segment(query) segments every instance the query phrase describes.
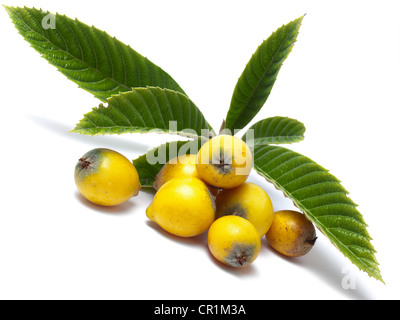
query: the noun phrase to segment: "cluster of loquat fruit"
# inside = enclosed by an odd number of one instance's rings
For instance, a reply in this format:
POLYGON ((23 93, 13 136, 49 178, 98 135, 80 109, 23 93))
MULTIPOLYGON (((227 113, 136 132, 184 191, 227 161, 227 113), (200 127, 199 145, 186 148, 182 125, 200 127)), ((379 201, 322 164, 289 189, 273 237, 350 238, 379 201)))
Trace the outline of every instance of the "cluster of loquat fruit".
MULTIPOLYGON (((231 135, 218 135, 205 143, 196 154, 180 155, 166 163, 156 177, 153 187, 157 191, 152 202, 146 210, 147 217, 169 233, 182 237, 191 237, 199 235, 208 230, 208 247, 211 253, 219 262, 234 267, 241 267, 251 264, 257 257, 261 248, 261 238, 265 236, 272 248, 284 255, 294 257, 303 255, 310 251, 316 240, 315 226, 301 213, 289 210, 274 212, 272 202, 264 189, 254 183, 246 182, 252 167, 252 152, 244 141, 231 135)), ((117 205, 138 194, 140 187, 139 176, 132 162, 117 152, 107 149, 94 149, 80 158, 75 169, 75 180, 80 193, 90 201, 102 205, 117 205)))

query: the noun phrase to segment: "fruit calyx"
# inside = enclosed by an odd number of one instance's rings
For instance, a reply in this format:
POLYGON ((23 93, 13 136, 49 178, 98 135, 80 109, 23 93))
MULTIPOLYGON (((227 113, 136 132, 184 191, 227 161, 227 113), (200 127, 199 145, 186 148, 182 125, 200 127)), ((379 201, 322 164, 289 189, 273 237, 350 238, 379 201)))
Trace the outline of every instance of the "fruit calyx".
POLYGON ((225 211, 225 215, 229 215, 238 216, 246 219, 247 217, 247 213, 245 209, 239 204, 237 204, 230 208, 229 208, 225 211))
POLYGON ((84 170, 87 169, 88 169, 88 168, 91 164, 91 162, 87 159, 89 158, 81 158, 79 159, 80 167, 80 168, 84 170))
POLYGON ((313 239, 307 239, 305 242, 305 243, 310 245, 313 246, 315 244, 318 237, 314 237, 313 239))
POLYGON ((218 157, 216 157, 215 162, 213 160, 213 165, 217 168, 220 173, 225 175, 226 174, 230 174, 228 173, 232 172, 232 163, 231 159, 226 159, 225 155, 223 150, 221 149, 218 157))
POLYGON ((238 265, 243 266, 245 264, 246 264, 248 258, 247 254, 243 251, 238 255, 237 254, 236 261, 240 264, 238 265))

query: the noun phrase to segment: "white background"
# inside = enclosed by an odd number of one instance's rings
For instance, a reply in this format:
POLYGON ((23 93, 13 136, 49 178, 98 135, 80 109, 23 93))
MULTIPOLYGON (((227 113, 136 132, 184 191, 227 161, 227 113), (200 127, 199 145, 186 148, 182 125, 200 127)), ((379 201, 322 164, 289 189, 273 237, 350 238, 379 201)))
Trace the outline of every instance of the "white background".
MULTIPOLYGON (((305 141, 287 146, 310 157, 340 179, 369 225, 385 285, 357 270, 321 233, 313 250, 301 259, 286 259, 273 252, 264 241, 259 257, 249 269, 233 270, 216 263, 207 251, 206 235, 190 239, 180 239, 166 234, 147 220, 145 210, 153 196, 144 192, 120 207, 106 209, 90 204, 79 196, 72 177, 77 158, 94 147, 110 147, 133 159, 160 143, 177 137, 140 135, 91 137, 68 133, 83 116, 100 102, 66 78, 39 56, 17 32, 4 9, 0 8, 1 157, 0 262, 0 299, 11 299, 400 299, 398 262, 399 206, 398 132, 400 73, 400 25, 398 1, 74 1, 36 1, 2 1, 7 5, 33 6, 67 15, 104 30, 132 47, 171 74, 201 110, 214 128, 218 129, 227 111, 236 81, 256 47, 278 27, 306 13, 296 45, 283 66, 267 103, 253 121, 276 115, 292 117, 303 122, 307 128, 305 141), (353 286, 346 289, 348 278, 353 286)), ((249 179, 258 183, 269 193, 276 209, 292 209, 292 203, 254 172, 249 179)))

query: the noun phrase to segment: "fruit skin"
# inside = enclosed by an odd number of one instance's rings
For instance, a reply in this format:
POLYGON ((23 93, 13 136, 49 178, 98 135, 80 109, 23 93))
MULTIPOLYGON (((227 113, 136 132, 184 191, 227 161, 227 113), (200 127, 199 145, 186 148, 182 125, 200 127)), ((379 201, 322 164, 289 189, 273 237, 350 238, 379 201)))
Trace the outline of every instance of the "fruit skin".
POLYGON ((163 229, 172 234, 183 237, 190 237, 198 235, 207 230, 213 222, 215 218, 215 206, 214 199, 205 183, 199 179, 192 177, 175 178, 167 182, 159 189, 154 198, 152 203, 147 208, 146 213, 147 217, 152 221, 157 223, 163 229))
POLYGON ((219 261, 229 266, 236 267, 243 267, 252 263, 258 255, 261 247, 261 240, 257 229, 247 220, 241 217, 231 215, 222 217, 216 220, 211 226, 208 233, 208 247, 213 256, 219 261))
POLYGON ((216 218, 228 215, 234 215, 239 216, 248 220, 256 227, 260 237, 264 236, 270 227, 274 218, 274 212, 272 203, 267 193, 259 186, 253 183, 247 182, 235 188, 222 190, 219 194, 216 201, 217 207, 216 218))
POLYGON ((181 155, 172 159, 165 164, 160 171, 156 176, 155 181, 153 185, 154 189, 158 190, 163 184, 170 180, 174 178, 181 177, 192 177, 199 178, 196 167, 197 159, 197 155, 190 154, 188 155, 181 155))
POLYGON ((105 206, 113 206, 118 205, 128 200, 132 197, 137 195, 141 187, 137 171, 131 161, 121 154, 112 150, 104 148, 97 148, 88 152, 80 158, 75 167, 75 171, 74 176, 77 187, 80 192, 85 198, 93 203, 105 206))
POLYGON ((236 137, 228 135, 219 135, 207 141, 200 149, 197 156, 197 171, 202 180, 208 184, 220 188, 227 189, 234 188, 244 183, 250 173, 252 166, 252 152, 244 141, 236 137))
POLYGON ((314 226, 306 216, 300 212, 288 210, 283 210, 275 213, 274 219, 270 228, 266 234, 266 238, 272 248, 286 256, 293 257, 299 257, 305 255, 311 250, 317 239, 314 226))

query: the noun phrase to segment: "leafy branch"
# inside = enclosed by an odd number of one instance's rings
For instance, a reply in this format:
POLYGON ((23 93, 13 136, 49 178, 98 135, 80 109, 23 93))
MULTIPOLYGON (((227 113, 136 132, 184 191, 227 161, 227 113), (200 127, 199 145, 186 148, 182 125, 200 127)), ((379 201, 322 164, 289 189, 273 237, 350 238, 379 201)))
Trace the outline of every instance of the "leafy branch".
MULTIPOLYGON (((91 93, 102 102, 108 102, 107 106, 101 105, 85 115, 72 131, 90 135, 141 132, 173 133, 193 139, 189 141, 170 142, 149 151, 133 161, 139 173, 143 187, 152 187, 155 177, 165 162, 181 153, 196 153, 202 142, 215 134, 205 117, 170 75, 128 46, 103 31, 56 13, 56 29, 42 27, 42 21, 51 13, 33 8, 20 8, 4 6, 18 31, 28 43, 63 74, 81 88, 91 93), (172 120, 174 127, 169 126, 172 120)), ((242 139, 254 147, 254 169, 288 196, 349 260, 371 276, 383 282, 365 221, 339 180, 309 158, 280 146, 271 145, 297 142, 304 139, 305 126, 295 119, 277 116, 262 120, 252 125, 242 139)), ((304 16, 278 28, 259 46, 247 64, 234 89, 230 106, 223 127, 232 131, 243 129, 256 115, 267 101, 283 63, 293 49, 304 16)))

